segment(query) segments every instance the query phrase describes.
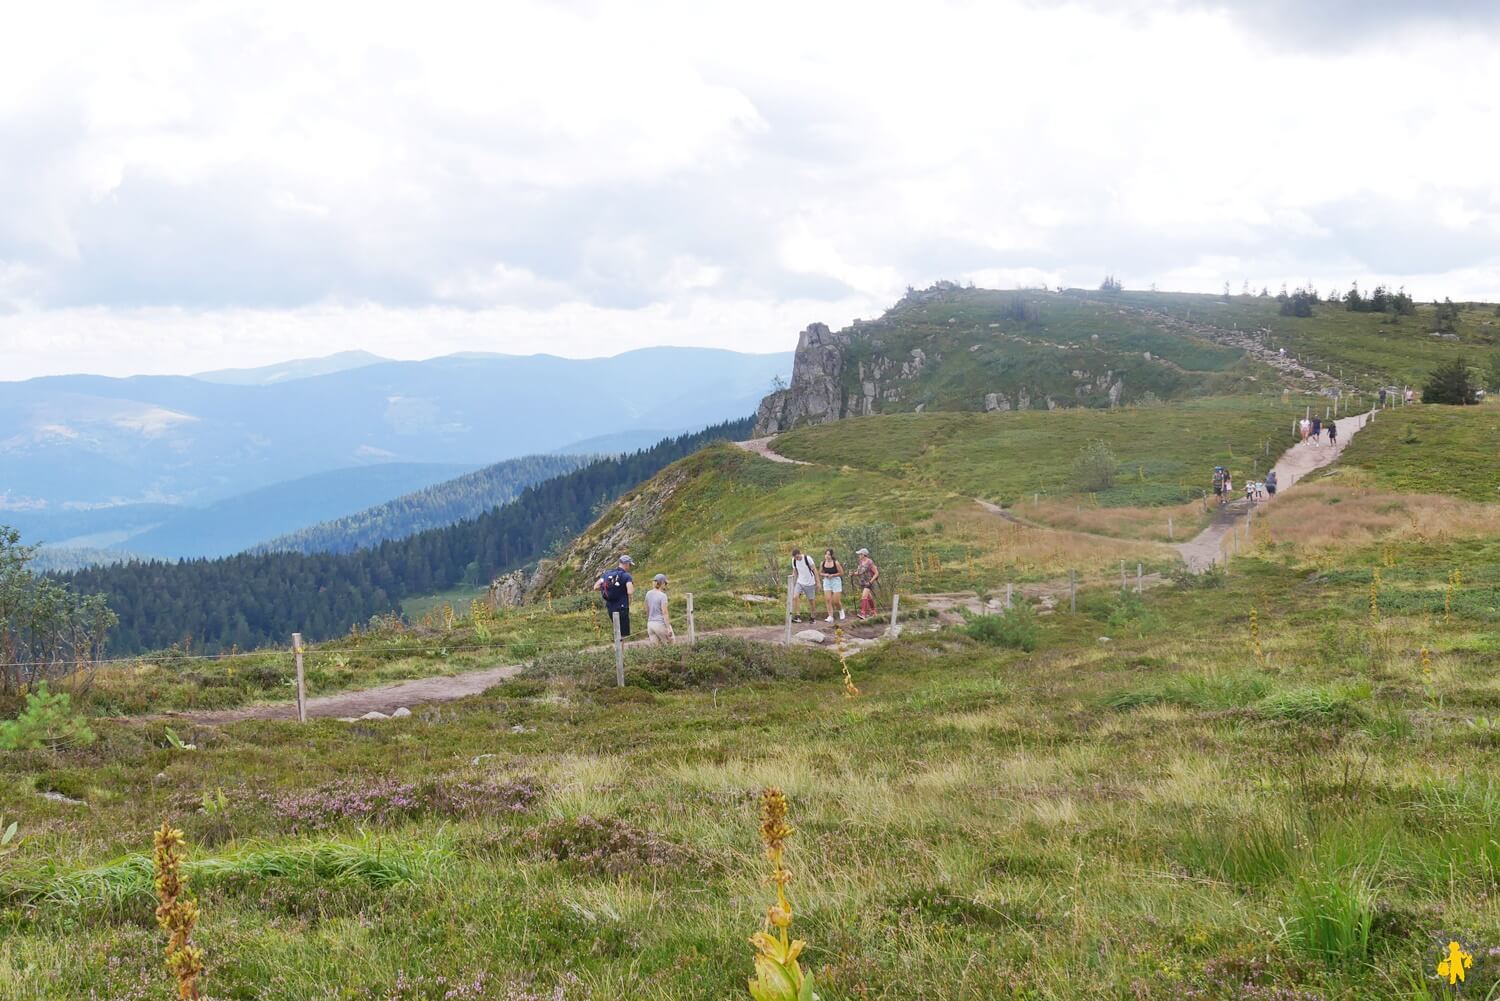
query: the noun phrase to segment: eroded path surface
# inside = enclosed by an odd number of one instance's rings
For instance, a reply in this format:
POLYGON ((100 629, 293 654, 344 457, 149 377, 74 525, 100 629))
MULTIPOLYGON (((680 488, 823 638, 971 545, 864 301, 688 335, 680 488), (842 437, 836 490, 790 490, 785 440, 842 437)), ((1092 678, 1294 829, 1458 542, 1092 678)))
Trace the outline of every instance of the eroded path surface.
POLYGON ((782 455, 770 449, 770 443, 774 440, 774 436, 735 442, 736 446, 744 450, 760 456, 774 462, 803 465, 811 465, 811 463, 793 459, 782 455))

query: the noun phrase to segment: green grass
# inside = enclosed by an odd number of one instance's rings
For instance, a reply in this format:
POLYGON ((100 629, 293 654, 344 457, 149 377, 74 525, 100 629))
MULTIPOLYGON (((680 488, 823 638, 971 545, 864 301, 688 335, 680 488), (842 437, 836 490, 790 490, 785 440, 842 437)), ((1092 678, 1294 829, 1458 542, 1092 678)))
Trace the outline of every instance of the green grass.
POLYGON ((850 659, 860 698, 844 698, 834 656, 716 639, 695 650, 632 650, 626 689, 613 689, 608 654, 550 654, 530 673, 482 696, 383 724, 251 723, 192 730, 196 753, 165 747, 159 725, 99 720, 97 745, 0 757, 0 814, 21 819, 21 843, 0 878, 0 993, 15 998, 168 996, 143 855, 163 816, 185 828, 214 998, 433 999, 483 980, 474 997, 740 997, 768 894, 756 834, 756 790, 775 782, 791 796, 794 924, 823 998, 1135 998, 1392 997, 1431 974, 1437 937, 1456 936, 1478 957, 1469 990, 1482 998, 1498 980, 1488 949, 1499 944, 1500 743, 1469 721, 1500 706, 1491 605, 1500 582, 1500 548, 1413 542, 1320 556, 1316 566, 1283 548, 1242 556, 1216 587, 1163 587, 1131 602, 1088 590, 1075 614, 1037 615, 1034 651, 991 646, 919 619, 901 640, 850 659), (1461 557, 1481 600, 1445 626, 1425 608, 1398 609, 1397 596, 1434 591, 1461 557), (1383 561, 1392 611, 1371 624, 1360 605, 1373 563, 1383 561), (462 808, 460 792, 491 784, 535 790, 497 807, 462 808), (1259 609, 1265 662, 1250 653, 1247 614, 1259 609), (44 785, 88 799, 87 808, 39 799, 44 785), (418 806, 393 805, 390 783, 417 790, 418 806), (199 813, 203 794, 222 787, 228 807, 199 813), (1422 645, 1435 651, 1430 685, 1417 666, 1422 645), (315 840, 306 831, 308 803, 321 810, 315 840))
POLYGON ((1048 496, 1076 494, 1072 468, 1080 451, 1093 439, 1104 440, 1119 461, 1115 486, 1091 499, 1104 506, 1176 503, 1200 497, 1210 486, 1213 466, 1224 464, 1240 479, 1265 470, 1268 450, 1272 457, 1289 445, 1286 428, 1304 403, 1300 398, 1237 397, 1194 401, 1166 407, 983 414, 915 414, 856 419, 798 430, 777 438, 776 450, 789 457, 828 466, 846 466, 1012 505, 1028 501, 1038 492, 1048 496))
POLYGON ((1387 410, 1350 442, 1340 463, 1369 472, 1380 486, 1405 492, 1448 494, 1470 500, 1493 503, 1500 502, 1500 404, 1490 403, 1476 407, 1454 407, 1431 405, 1406 406, 1387 410))

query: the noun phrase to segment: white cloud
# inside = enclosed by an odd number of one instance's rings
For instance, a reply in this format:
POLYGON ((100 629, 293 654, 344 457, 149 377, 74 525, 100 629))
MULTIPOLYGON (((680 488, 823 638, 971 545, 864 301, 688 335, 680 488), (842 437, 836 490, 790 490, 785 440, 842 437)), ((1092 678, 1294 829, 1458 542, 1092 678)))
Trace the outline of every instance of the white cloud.
POLYGON ((223 366, 357 346, 386 351, 429 323, 450 349, 483 349, 496 327, 540 332, 550 350, 585 354, 614 339, 792 338, 807 321, 871 313, 905 287, 939 277, 993 276, 996 283, 1094 284, 1105 271, 1164 287, 1395 278, 1423 296, 1500 296, 1500 89, 1493 3, 1437 5, 1381 0, 1307 10, 1286 0, 880 5, 769 0, 752 13, 688 1, 462 4, 227 2, 194 7, 143 2, 30 4, 16 10, 0 40, 0 344, 5 372, 223 366))

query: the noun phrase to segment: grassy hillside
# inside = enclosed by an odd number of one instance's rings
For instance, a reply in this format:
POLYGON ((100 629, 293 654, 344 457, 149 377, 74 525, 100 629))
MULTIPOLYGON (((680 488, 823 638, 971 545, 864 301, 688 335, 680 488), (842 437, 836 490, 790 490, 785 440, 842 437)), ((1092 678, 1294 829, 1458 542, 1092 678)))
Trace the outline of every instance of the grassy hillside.
POLYGON ((987 586, 1066 575, 1070 568, 1094 576, 1124 560, 1163 570, 1179 564, 1176 552, 1152 543, 1167 541, 1169 515, 1182 540, 1208 519, 1199 499, 1210 484, 1212 466, 1223 462, 1241 475, 1265 468, 1265 452, 1278 452, 1299 400, 1231 398, 1164 407, 997 414, 908 414, 856 419, 800 430, 776 439, 777 450, 808 465, 775 463, 725 444, 673 466, 608 512, 561 556, 546 587, 560 594, 581 592, 619 552, 629 550, 643 576, 665 571, 682 589, 748 588, 774 594, 793 544, 819 553, 830 545, 847 560, 860 544, 872 549, 897 590, 954 588, 976 575, 987 586), (1029 521, 1052 521, 1087 510, 1117 510, 1112 532, 1141 542, 1033 530, 981 509, 975 497, 1011 505, 1029 521), (1072 469, 1082 449, 1092 440, 1105 441, 1117 460, 1116 485, 1104 491, 1081 491, 1072 469))
POLYGON ((1159 292, 995 291, 943 284, 910 293, 875 320, 859 321, 843 332, 842 382, 832 394, 845 416, 918 412, 1103 407, 1138 401, 1187 399, 1279 388, 1290 379, 1297 388, 1331 388, 1334 379, 1367 396, 1384 384, 1419 384, 1439 362, 1465 356, 1479 364, 1500 345, 1500 315, 1483 303, 1461 308, 1456 332, 1437 336, 1435 310, 1428 304, 1407 317, 1347 311, 1341 303, 1318 303, 1309 317, 1282 316, 1275 297, 1217 296, 1159 292), (1278 371, 1278 350, 1285 348, 1289 357, 1328 377, 1278 371))
POLYGON ((1346 466, 1368 472, 1375 482, 1387 488, 1408 492, 1446 494, 1480 502, 1500 503, 1500 404, 1493 403, 1478 407, 1410 406, 1388 410, 1352 441, 1341 462, 1346 466))
MULTIPOLYGON (((1119 302, 1121 308, 1157 310, 1179 319, 1242 331, 1269 329, 1268 345, 1287 348, 1289 353, 1308 364, 1371 391, 1386 383, 1420 385, 1439 362, 1461 356, 1477 362, 1500 346, 1500 318, 1492 304, 1463 304, 1455 339, 1433 336, 1436 325, 1432 304, 1418 304, 1416 316, 1402 317, 1393 323, 1388 315, 1347 311, 1341 303, 1314 305, 1312 317, 1281 316, 1276 298, 1233 295, 1228 303, 1219 296, 1126 291, 1106 298, 1119 302)), ((1098 293, 1089 293, 1091 300, 1103 297, 1098 293)))

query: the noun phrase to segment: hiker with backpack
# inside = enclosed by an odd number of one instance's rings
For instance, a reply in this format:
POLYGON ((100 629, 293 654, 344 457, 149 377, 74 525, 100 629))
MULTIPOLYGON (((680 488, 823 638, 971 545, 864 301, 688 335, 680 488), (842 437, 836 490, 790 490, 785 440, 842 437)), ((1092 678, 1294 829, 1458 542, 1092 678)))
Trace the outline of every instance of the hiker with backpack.
POLYGON ((611 619, 618 613, 620 628, 620 634, 622 638, 630 636, 630 599, 634 592, 634 585, 630 570, 634 563, 633 559, 627 555, 621 555, 618 566, 600 575, 592 589, 601 592, 607 617, 611 619))
POLYGON ((1327 430, 1330 447, 1337 447, 1337 420, 1331 420, 1327 425, 1327 430))
POLYGON ((1275 497, 1277 490, 1277 474, 1274 468, 1267 473, 1264 483, 1266 492, 1271 499, 1275 497))
POLYGON ((809 622, 816 618, 817 577, 813 561, 798 548, 793 548, 791 553, 794 576, 793 615, 792 621, 799 624, 802 620, 797 612, 799 599, 806 599, 809 622))

